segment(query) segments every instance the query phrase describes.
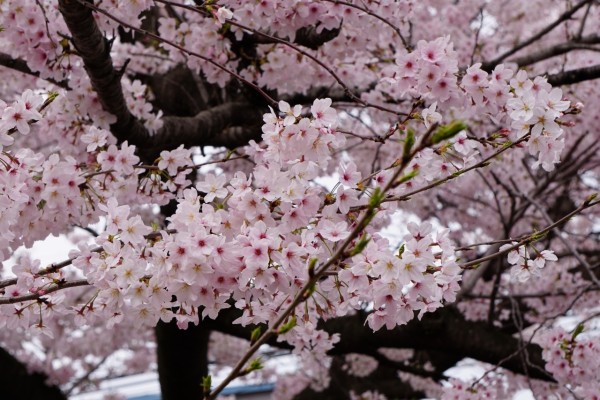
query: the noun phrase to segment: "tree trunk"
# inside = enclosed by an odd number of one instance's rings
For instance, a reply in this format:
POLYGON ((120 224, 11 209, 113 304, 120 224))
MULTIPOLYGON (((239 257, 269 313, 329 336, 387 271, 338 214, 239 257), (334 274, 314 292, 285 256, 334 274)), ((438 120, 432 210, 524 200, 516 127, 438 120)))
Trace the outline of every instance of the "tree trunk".
POLYGON ((2 389, 2 398, 9 400, 67 400, 67 398, 57 386, 46 383, 47 378, 44 374, 38 373, 30 374, 24 365, 4 349, 0 347, 0 386, 2 389))
POLYGON ((197 326, 190 324, 187 330, 179 329, 174 320, 169 323, 159 322, 156 328, 158 370, 162 396, 162 400, 198 400, 202 399, 203 392, 201 387, 202 377, 208 375, 208 344, 210 331, 204 328, 202 324, 197 326))

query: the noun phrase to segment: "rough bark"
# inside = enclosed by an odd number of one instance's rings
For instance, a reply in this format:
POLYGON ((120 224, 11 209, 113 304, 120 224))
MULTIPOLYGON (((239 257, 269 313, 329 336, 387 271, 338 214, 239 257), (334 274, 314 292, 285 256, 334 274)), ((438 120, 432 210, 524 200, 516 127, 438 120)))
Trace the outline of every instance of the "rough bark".
MULTIPOLYGON (((139 120, 135 118, 127 107, 124 97, 120 80, 123 73, 114 67, 110 53, 110 44, 99 29, 90 9, 77 0, 59 0, 59 8, 71 33, 73 45, 82 59, 93 88, 97 94, 104 110, 116 116, 116 122, 111 125, 111 131, 120 142, 126 141, 141 149, 143 158, 151 160, 157 155, 157 151, 173 149, 182 144, 186 146, 219 146, 236 147, 247 142, 252 138, 240 137, 241 132, 255 137, 257 131, 252 129, 236 130, 233 135, 229 129, 226 134, 222 134, 224 130, 233 126, 247 126, 261 121, 263 108, 247 102, 231 102, 201 111, 193 117, 165 117, 163 127, 151 135, 139 120)), ((82 1, 92 4, 89 0, 82 1)))
POLYGON ((136 75, 135 78, 139 79, 150 87, 154 96, 153 105, 158 109, 162 110, 165 116, 193 116, 200 112, 209 108, 211 104, 220 104, 224 103, 223 90, 215 85, 210 85, 196 75, 184 64, 179 64, 164 74, 150 75, 136 75))
MULTIPOLYGON (((72 43, 83 61, 92 85, 104 110, 116 116, 116 122, 111 125, 111 130, 120 142, 127 140, 131 143, 141 143, 147 138, 148 133, 143 126, 131 113, 128 109, 122 92, 121 75, 114 67, 110 53, 110 45, 99 29, 90 9, 75 0, 59 0, 59 9, 72 35, 72 43)), ((85 1, 91 4, 90 0, 85 1)))

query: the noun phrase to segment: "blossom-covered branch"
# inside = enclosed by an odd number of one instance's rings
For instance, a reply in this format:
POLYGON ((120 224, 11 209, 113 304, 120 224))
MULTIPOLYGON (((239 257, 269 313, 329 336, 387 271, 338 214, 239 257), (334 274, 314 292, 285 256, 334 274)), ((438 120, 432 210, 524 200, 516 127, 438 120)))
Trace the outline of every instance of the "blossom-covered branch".
POLYGON ((247 103, 228 103, 200 113, 193 117, 164 117, 162 127, 155 134, 151 134, 138 119, 131 114, 125 102, 120 81, 123 72, 115 70, 110 53, 110 44, 100 31, 88 5, 93 7, 92 3, 75 0, 60 0, 59 6, 72 35, 72 39, 79 56, 82 57, 92 84, 105 110, 116 117, 116 121, 111 124, 111 130, 120 142, 126 141, 139 147, 140 152, 151 159, 157 155, 160 150, 173 149, 182 144, 189 146, 216 146, 225 145, 234 147, 246 143, 251 138, 221 135, 230 126, 242 126, 256 121, 261 109, 247 103))

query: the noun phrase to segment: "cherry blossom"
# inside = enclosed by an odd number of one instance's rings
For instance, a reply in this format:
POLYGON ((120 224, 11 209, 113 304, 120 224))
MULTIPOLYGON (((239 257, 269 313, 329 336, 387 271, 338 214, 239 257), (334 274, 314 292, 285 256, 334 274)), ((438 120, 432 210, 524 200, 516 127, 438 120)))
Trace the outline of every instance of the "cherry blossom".
POLYGON ((223 371, 224 384, 200 389, 196 376, 189 396, 213 398, 235 378, 277 381, 274 398, 289 399, 303 391, 341 390, 339 397, 379 399, 403 397, 371 376, 385 376, 412 391, 404 397, 461 398, 510 398, 525 386, 539 397, 592 398, 598 394, 596 239, 597 142, 598 122, 592 106, 598 103, 596 37, 600 7, 587 0, 572 3, 463 1, 456 4, 412 0, 368 2, 302 1, 220 2, 8 0, 0 3, 0 21, 3 28, 0 121, 0 343, 31 371, 45 374, 48 383, 70 394, 87 390, 104 378, 156 368, 154 330, 166 326, 194 332, 212 330, 207 359, 202 360, 211 376, 223 371), (31 246, 58 235, 75 247, 60 261, 37 257, 31 246), (277 346, 295 360, 296 371, 289 375, 263 364, 277 346), (446 368, 473 360, 485 373, 469 381, 448 377, 446 368), (336 389, 336 373, 351 380, 336 389), (412 347, 396 352, 379 346, 412 347))

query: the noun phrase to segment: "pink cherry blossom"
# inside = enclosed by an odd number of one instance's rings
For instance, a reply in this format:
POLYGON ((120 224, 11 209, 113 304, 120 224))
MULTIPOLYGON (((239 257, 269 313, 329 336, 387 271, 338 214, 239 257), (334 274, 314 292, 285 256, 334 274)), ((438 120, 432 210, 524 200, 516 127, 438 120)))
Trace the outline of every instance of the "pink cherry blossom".
MULTIPOLYGON (((359 2, 266 0, 257 2, 116 1, 4 0, 0 5, 2 75, 0 117, 0 343, 28 371, 46 377, 41 387, 77 395, 110 378, 157 368, 180 377, 208 368, 210 376, 277 382, 272 398, 290 400, 305 390, 330 390, 334 397, 381 399, 401 396, 449 399, 514 398, 519 390, 531 390, 535 398, 594 398, 598 394, 597 288, 597 152, 598 54, 594 50, 600 7, 593 1, 562 2, 398 1, 359 2), (165 327, 189 330, 173 336, 202 334, 197 343, 208 348, 207 358, 190 353, 188 371, 154 356, 165 343, 154 336, 165 327), (448 367, 468 365, 485 372, 475 378, 449 378, 448 367), (36 249, 40 242, 70 254, 57 258, 36 249), (283 353, 292 360, 289 374, 272 359, 283 353)), ((219 396, 202 394, 197 375, 188 394, 194 398, 219 396)), ((166 397, 174 381, 161 375, 166 397)))
POLYGON ((324 238, 333 242, 336 242, 344 239, 349 235, 347 224, 345 221, 335 223, 331 221, 326 220, 319 223, 319 234, 324 238))

